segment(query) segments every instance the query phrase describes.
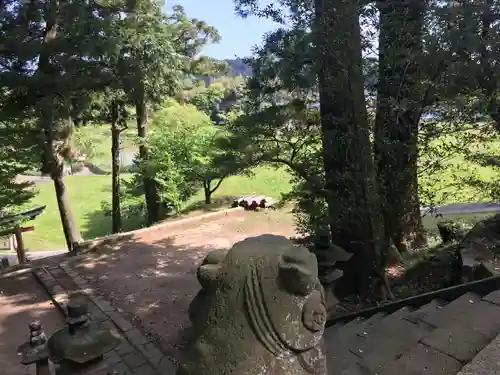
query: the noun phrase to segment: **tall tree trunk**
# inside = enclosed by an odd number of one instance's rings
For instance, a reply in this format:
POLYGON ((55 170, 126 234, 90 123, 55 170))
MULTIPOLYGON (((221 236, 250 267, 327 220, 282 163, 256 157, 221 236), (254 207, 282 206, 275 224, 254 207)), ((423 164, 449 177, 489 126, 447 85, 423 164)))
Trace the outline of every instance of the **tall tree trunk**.
POLYGON ((122 130, 120 126, 120 105, 118 101, 114 101, 111 105, 112 123, 111 122, 112 145, 111 149, 112 159, 112 229, 113 233, 118 233, 122 230, 122 225, 120 203, 120 134, 122 130))
MULTIPOLYGON (((148 217, 147 218, 148 226, 162 219, 162 204, 158 192, 156 183, 153 177, 145 173, 143 179, 147 212, 148 217)), ((139 138, 143 140, 147 137, 148 129, 148 119, 144 88, 140 83, 140 87, 137 91, 135 101, 136 116, 138 133, 139 138)), ((146 144, 142 142, 139 147, 139 157, 146 162, 149 158, 149 150, 146 144)))
POLYGON ((380 190, 382 209, 385 224, 388 228, 387 234, 391 236, 400 253, 406 252, 409 248, 417 248, 426 244, 420 211, 420 203, 418 189, 418 127, 423 103, 418 60, 422 53, 422 33, 426 0, 395 0, 388 2, 378 2, 380 17, 379 52, 379 77, 375 126, 375 140, 374 145, 377 168, 377 179, 380 190))
POLYGON ((71 210, 67 191, 62 175, 56 177, 53 175, 52 177, 54 184, 59 211, 68 251, 73 252, 78 250, 78 244, 83 241, 79 230, 71 210))
MULTIPOLYGON (((68 110, 67 103, 58 103, 59 98, 54 92, 46 94, 44 98, 40 101, 40 122, 44 137, 44 155, 43 159, 45 164, 44 169, 49 171, 54 184, 59 211, 68 251, 72 252, 78 250, 78 243, 83 241, 73 216, 70 206, 67 191, 63 179, 63 161, 58 153, 56 142, 54 138, 57 133, 58 120, 61 118, 60 113, 56 116, 57 110, 61 110, 69 113, 64 113, 64 120, 69 122, 65 126, 73 127, 72 120, 68 110)), ((40 53, 37 75, 43 76, 47 79, 52 78, 57 83, 57 77, 53 77, 51 70, 50 59, 50 51, 57 35, 57 19, 58 1, 52 1, 45 18, 44 44, 40 53)))
POLYGON ((483 3, 483 7, 480 16, 480 33, 481 37, 480 52, 480 69, 476 69, 476 79, 487 101, 487 111, 494 123, 495 129, 500 133, 500 102, 498 92, 500 87, 497 79, 491 79, 496 76, 496 60, 492 54, 488 46, 496 43, 497 32, 492 29, 492 23, 494 26, 495 17, 492 0, 488 0, 483 3))
POLYGON ((211 198, 212 192, 210 187, 211 183, 211 181, 204 180, 203 183, 205 200, 205 204, 207 205, 211 204, 211 198))
POLYGON ((316 37, 318 52, 321 117, 323 141, 324 164, 329 215, 333 242, 354 255, 343 266, 344 275, 336 286, 336 292, 339 297, 347 293, 370 294, 373 274, 380 274, 379 265, 380 261, 382 232, 381 220, 378 216, 377 196, 374 181, 373 161, 369 137, 370 133, 365 101, 363 78, 361 66, 362 56, 358 6, 358 2, 353 0, 316 0, 316 37))

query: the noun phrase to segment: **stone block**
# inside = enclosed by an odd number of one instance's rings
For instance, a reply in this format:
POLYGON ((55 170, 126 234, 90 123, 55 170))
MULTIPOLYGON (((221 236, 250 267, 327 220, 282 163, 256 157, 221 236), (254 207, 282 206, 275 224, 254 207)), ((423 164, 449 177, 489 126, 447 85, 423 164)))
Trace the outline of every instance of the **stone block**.
POLYGON ((469 292, 456 299, 440 309, 431 314, 429 314, 422 319, 422 321, 432 326, 440 328, 451 325, 454 321, 459 319, 462 316, 469 314, 474 309, 476 304, 481 301, 481 297, 474 293, 469 292))
POLYGON ((133 346, 138 347, 147 343, 151 341, 136 328, 134 328, 124 333, 127 339, 128 339, 133 346))
POLYGON ((148 364, 144 364, 133 370, 133 374, 136 375, 158 375, 157 371, 150 365, 148 364))
POLYGON ((164 356, 158 365, 158 372, 159 372, 163 375, 175 375, 177 370, 177 366, 168 358, 164 356))
POLYGON ((147 362, 146 358, 137 352, 134 351, 123 356, 122 355, 122 359, 130 369, 134 369, 146 363, 147 362))
POLYGON ((334 373, 337 375, 371 375, 369 371, 365 369, 361 366, 357 364, 354 364, 344 369, 339 373, 334 373))
POLYGON ((75 276, 77 277, 73 277, 73 280, 78 287, 83 289, 87 287, 88 285, 88 284, 84 278, 80 276, 75 276))
POLYGON ((116 331, 116 327, 114 323, 111 320, 107 319, 99 322, 98 323, 98 327, 101 329, 107 329, 116 331))
POLYGON ((108 317, 118 326, 121 331, 126 332, 132 329, 133 327, 134 326, 119 313, 115 311, 109 311, 111 312, 107 312, 108 317))
POLYGON ((57 284, 52 287, 52 292, 57 295, 57 294, 61 294, 65 293, 64 289, 58 284, 57 284))
POLYGON ((125 355, 134 351, 134 350, 133 346, 129 343, 125 341, 124 341, 115 349, 120 356, 121 356, 125 355))
POLYGON ((132 373, 129 367, 122 361, 110 366, 111 371, 115 371, 113 372, 115 373, 111 372, 113 375, 132 375, 132 373))
POLYGON ((458 360, 463 363, 470 361, 474 356, 490 342, 490 338, 480 332, 469 327, 458 324, 449 328, 439 328, 424 338, 422 339, 422 343, 439 351, 457 359, 458 360))
POLYGON ((123 360, 116 350, 113 350, 109 352, 104 354, 103 359, 103 363, 105 363, 107 365, 113 365, 123 360))
POLYGON ((470 363, 463 367, 457 375, 500 375, 500 336, 497 336, 494 340, 483 349, 470 363))
POLYGON ((110 303, 105 300, 101 297, 92 297, 92 299, 93 303, 97 305, 103 312, 108 312, 115 311, 114 307, 112 307, 110 303))
POLYGON ((500 332, 500 306, 484 301, 480 301, 469 313, 458 318, 455 320, 463 325, 477 330, 492 339, 500 332))
POLYGON ((454 375, 459 371, 462 366, 460 362, 453 358, 432 348, 426 346, 422 344, 418 344, 405 353, 397 360, 388 365, 379 372, 379 375, 400 375, 404 374, 419 375, 439 374, 440 375, 454 375))
POLYGON ((365 368, 375 373, 379 371, 382 367, 398 359, 401 355, 412 347, 418 344, 418 338, 409 336, 408 338, 394 338, 387 336, 379 335, 368 338, 362 345, 358 346, 358 354, 361 358, 359 363, 365 368))
POLYGON ((483 299, 484 300, 491 303, 498 305, 500 305, 500 289, 499 289, 485 296, 483 299))
POLYGON ((144 344, 139 346, 139 351, 148 358, 160 357, 163 355, 162 354, 155 345, 154 343, 150 342, 146 344, 144 344))
POLYGON ((96 306, 94 304, 90 304, 92 305, 89 305, 89 312, 91 316, 91 319, 95 322, 99 322, 103 321, 108 320, 108 316, 101 310, 96 306))
POLYGON ((358 327, 355 331, 356 335, 361 336, 365 336, 369 334, 372 330, 379 326, 383 319, 387 318, 386 314, 380 313, 379 313, 372 316, 368 319, 359 324, 358 323, 358 327))
POLYGON ((442 308, 445 304, 445 303, 437 300, 433 300, 433 301, 406 315, 403 319, 407 320, 413 323, 416 323, 422 320, 429 315, 434 313, 442 308))
POLYGON ((391 320, 388 316, 379 324, 366 334, 365 336, 368 340, 372 335, 385 336, 404 341, 412 341, 416 342, 434 328, 420 321, 413 323, 408 320, 395 318, 391 320))

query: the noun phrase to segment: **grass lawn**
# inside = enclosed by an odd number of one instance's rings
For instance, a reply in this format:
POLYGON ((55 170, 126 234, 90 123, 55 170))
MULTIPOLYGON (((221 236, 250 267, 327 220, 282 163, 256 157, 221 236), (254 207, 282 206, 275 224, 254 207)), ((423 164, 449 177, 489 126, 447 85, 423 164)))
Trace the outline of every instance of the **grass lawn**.
MULTIPOLYGON (((65 179, 73 212, 84 238, 89 239, 109 234, 111 229, 111 218, 102 214, 101 201, 111 202, 111 176, 72 176, 65 179)), ((227 206, 236 197, 253 194, 269 196, 277 199, 291 188, 290 175, 283 169, 260 167, 254 170, 255 176, 250 178, 239 176, 228 178, 213 195, 213 204, 208 208, 203 205, 204 198, 202 190, 188 201, 182 213, 186 214, 195 211, 216 209, 227 206)), ((25 234, 27 249, 31 251, 61 249, 66 247, 60 221, 53 185, 50 183, 36 186, 39 192, 29 206, 47 205, 46 211, 34 221, 35 232, 25 234)), ((449 168, 441 173, 428 179, 421 179, 421 183, 431 186, 438 196, 438 203, 448 203, 470 201, 483 201, 487 198, 474 193, 471 189, 453 186, 452 181, 457 176, 473 172, 485 180, 498 179, 500 175, 497 168, 475 166, 459 157, 449 160, 449 168), (460 166, 458 170, 452 166, 460 166)), ((109 126, 88 126, 78 129, 75 144, 81 153, 87 154, 91 163, 103 169, 109 169, 111 143, 109 126)), ((133 125, 122 134, 122 149, 127 150, 134 150, 135 128, 133 125)), ((131 230, 141 227, 142 218, 124 223, 124 230, 131 230)), ((436 219, 427 216, 424 220, 427 229, 436 232, 436 219)), ((500 150, 500 142, 494 142, 488 146, 480 145, 479 147, 494 151, 500 150)), ((289 210, 275 215, 282 215, 284 220, 291 220, 289 210)), ((470 215, 465 220, 475 222, 482 216, 470 215)))
MULTIPOLYGON (((86 154, 89 162, 103 170, 110 171, 111 169, 111 133, 110 126, 106 126, 88 125, 88 126, 77 128, 74 139, 74 143, 77 150, 82 154, 86 154)), ((135 143, 136 135, 135 124, 130 124, 128 128, 121 133, 121 139, 122 151, 136 151, 135 143)))
MULTIPOLYGON (((111 176, 72 176, 65 179, 72 210, 75 218, 84 238, 92 238, 108 234, 111 229, 111 220, 102 213, 101 206, 101 201, 111 201, 111 194, 110 190, 111 176)), ((38 217, 32 222, 35 227, 35 232, 24 233, 25 244, 28 251, 51 250, 65 249, 65 243, 53 183, 36 185, 38 193, 30 203, 30 206, 47 206, 43 214, 38 217)), ((130 226, 134 223, 126 223, 130 226)))
MULTIPOLYGON (((111 202, 111 176, 72 176, 65 178, 72 210, 84 238, 91 239, 109 234, 111 230, 111 218, 103 214, 101 207, 101 201, 111 202)), ((291 187, 288 173, 282 170, 260 167, 255 170, 255 176, 250 178, 238 176, 232 177, 226 180, 214 194, 214 204, 210 209, 216 209, 222 206, 227 207, 232 198, 252 194, 261 194, 278 199, 282 193, 288 192, 291 187)), ((65 243, 60 221, 53 185, 50 183, 37 185, 38 193, 29 206, 47 205, 45 212, 33 221, 36 231, 24 234, 26 246, 29 251, 52 250, 65 249, 65 243)), ((200 209, 204 193, 200 192, 186 203, 185 213, 200 209)), ((293 221, 289 208, 281 211, 270 211, 270 215, 281 221, 286 221, 293 225, 293 221)), ((436 223, 441 220, 428 216, 424 218, 424 226, 432 235, 437 235, 436 223)), ((461 219, 473 223, 486 216, 476 214, 457 217, 449 217, 445 219, 461 219)), ((139 228, 142 223, 142 218, 124 223, 124 230, 131 230, 139 228)))
MULTIPOLYGON (((101 207, 101 201, 111 202, 111 176, 71 176, 65 178, 72 210, 83 237, 89 239, 106 235, 111 232, 111 218, 103 214, 101 207)), ((30 203, 30 207, 47 205, 46 211, 32 222, 36 231, 24 234, 25 244, 28 251, 53 250, 65 249, 64 235, 61 227, 59 214, 53 184, 48 183, 37 185, 38 193, 30 203)), ((227 179, 214 194, 214 208, 218 208, 223 201, 226 206, 232 197, 254 194, 261 194, 278 199, 282 193, 290 190, 289 175, 284 171, 261 167, 255 170, 255 177, 248 177, 237 176, 227 179)), ((198 192, 186 205, 185 213, 199 209, 204 198, 202 192, 198 192)), ((124 231, 140 228, 142 224, 142 217, 124 223, 124 231)))

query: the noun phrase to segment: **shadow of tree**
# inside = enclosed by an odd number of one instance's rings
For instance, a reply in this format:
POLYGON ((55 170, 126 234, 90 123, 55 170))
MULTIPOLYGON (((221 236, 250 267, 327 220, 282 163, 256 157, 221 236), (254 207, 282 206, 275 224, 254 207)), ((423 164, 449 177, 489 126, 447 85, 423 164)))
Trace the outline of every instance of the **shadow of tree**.
POLYGON ((197 266, 208 252, 217 249, 211 246, 188 247, 175 245, 173 237, 169 237, 146 245, 140 238, 130 238, 126 241, 119 241, 99 247, 97 251, 77 259, 69 259, 73 268, 84 275, 93 288, 93 292, 104 297, 123 312, 134 324, 140 327, 155 339, 166 355, 175 361, 179 362, 181 350, 191 336, 188 308, 189 304, 200 288, 195 274, 197 266))
POLYGON ((2 373, 12 375, 26 375, 27 369, 19 363, 20 358, 17 354, 17 350, 18 346, 26 342, 29 338, 29 333, 28 324, 35 319, 41 322, 45 332, 48 336, 58 329, 64 326, 64 320, 62 316, 52 304, 48 296, 42 288, 36 282, 31 273, 25 273, 20 275, 0 277, 0 366, 2 373))
POLYGON ((219 196, 212 198, 212 203, 207 205, 204 200, 200 200, 192 203, 185 207, 181 212, 181 214, 186 214, 194 211, 213 212, 218 210, 231 208, 233 201, 238 198, 235 196, 219 196))
MULTIPOLYGON (((112 234, 112 219, 109 213, 104 210, 98 210, 86 214, 85 219, 86 224, 82 230, 83 237, 88 240, 112 234)), ((165 220, 177 220, 184 217, 189 217, 211 212, 214 212, 229 208, 231 204, 236 198, 232 196, 222 196, 214 198, 212 204, 207 205, 202 201, 198 201, 191 204, 186 207, 177 215, 173 215, 165 220)), ((125 216, 122 221, 122 232, 127 232, 146 227, 146 219, 139 214, 135 216, 125 216)), ((103 189, 108 190, 111 188, 107 187, 103 189)))
MULTIPOLYGON (((112 217, 103 210, 98 210, 85 214, 85 225, 82 229, 82 235, 85 240, 89 240, 100 237, 106 236, 112 234, 112 217)), ((122 231, 126 232, 146 227, 145 219, 138 215, 139 216, 127 217, 122 220, 122 231)))
POLYGON ((461 282, 461 264, 455 253, 456 247, 439 244, 424 251, 414 253, 405 258, 405 269, 400 273, 390 278, 390 282, 395 295, 399 299, 407 298, 416 295, 456 285, 461 282))
POLYGON ((87 278, 96 293, 102 295, 116 307, 128 314, 129 319, 149 333, 155 338, 164 352, 174 361, 179 361, 181 349, 189 338, 190 323, 188 317, 188 306, 200 288, 196 276, 196 269, 208 252, 222 248, 229 248, 232 244, 249 236, 267 233, 286 234, 285 230, 293 233, 288 223, 275 222, 275 218, 264 212, 249 212, 239 211, 216 219, 203 219, 174 226, 152 228, 146 232, 130 234, 127 239, 115 241, 109 244, 100 244, 94 252, 75 258, 68 258, 72 266, 87 278))

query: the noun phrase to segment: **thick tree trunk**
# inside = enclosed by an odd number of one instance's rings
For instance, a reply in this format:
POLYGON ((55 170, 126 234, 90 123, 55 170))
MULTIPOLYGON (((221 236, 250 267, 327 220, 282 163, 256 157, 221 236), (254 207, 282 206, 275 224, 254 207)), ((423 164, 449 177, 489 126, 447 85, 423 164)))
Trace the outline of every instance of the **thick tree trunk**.
POLYGON ((111 125, 112 143, 111 151, 112 157, 112 229, 113 233, 118 233, 122 230, 122 225, 120 203, 120 135, 121 131, 120 124, 120 104, 116 101, 112 103, 112 121, 111 125))
MULTIPOLYGON (((146 204, 148 217, 146 218, 149 226, 162 219, 162 204, 157 189, 157 185, 153 177, 146 174, 144 174, 143 180, 146 204)), ((138 135, 144 141, 148 132, 148 118, 145 97, 143 87, 141 87, 137 93, 135 104, 138 135)), ((149 151, 147 145, 142 142, 139 147, 139 157, 146 162, 149 158, 149 151)))
POLYGON ((426 244, 420 212, 420 204, 418 190, 418 128, 423 102, 418 59, 422 52, 422 44, 421 39, 426 1, 420 0, 397 0, 395 1, 378 3, 380 15, 379 54, 379 77, 375 126, 375 140, 374 145, 377 168, 377 181, 380 189, 382 209, 385 224, 388 228, 388 233, 401 253, 420 247, 426 244))
POLYGON ((362 56, 358 6, 358 2, 351 0, 316 0, 316 25, 319 71, 321 116, 327 197, 332 237, 332 241, 354 255, 343 267, 344 275, 336 285, 336 293, 339 297, 347 293, 369 294, 372 286, 372 277, 380 275, 380 263, 382 228, 378 212, 377 196, 374 181, 373 160, 369 138, 370 132, 365 103, 363 77, 361 67, 362 56))
POLYGON ((73 252, 78 250, 78 244, 83 241, 71 210, 67 190, 62 176, 53 177, 54 184, 59 211, 68 251, 73 252))
MULTIPOLYGON (((66 126, 73 126, 69 111, 63 114, 59 113, 56 117, 57 110, 66 111, 65 103, 57 103, 62 98, 56 97, 55 92, 46 94, 39 104, 40 124, 43 130, 44 142, 43 170, 49 171, 54 184, 60 216, 68 250, 71 252, 78 250, 78 243, 83 241, 71 211, 67 191, 63 179, 63 162, 60 158, 57 151, 54 137, 56 133, 57 122, 62 118, 69 122, 66 126)), ((57 1, 52 1, 48 11, 45 16, 45 23, 44 41, 40 56, 38 66, 37 75, 46 75, 45 80, 51 77, 50 55, 51 45, 54 41, 57 35, 57 1)), ((53 77, 57 82, 57 77, 53 77)))
POLYGON ((207 205, 211 204, 211 198, 212 192, 210 188, 210 182, 206 181, 204 181, 203 184, 204 188, 205 204, 207 205))

